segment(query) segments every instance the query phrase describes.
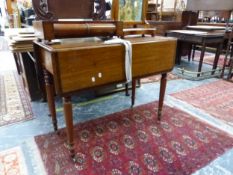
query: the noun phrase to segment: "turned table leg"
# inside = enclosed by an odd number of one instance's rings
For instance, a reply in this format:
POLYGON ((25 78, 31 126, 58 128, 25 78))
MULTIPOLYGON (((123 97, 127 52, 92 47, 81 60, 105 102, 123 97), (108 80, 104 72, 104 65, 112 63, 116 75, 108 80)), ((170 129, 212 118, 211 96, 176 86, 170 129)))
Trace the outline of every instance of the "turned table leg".
POLYGON ((161 78, 160 87, 159 101, 158 114, 158 120, 161 120, 162 110, 164 99, 165 92, 166 88, 167 78, 167 73, 163 73, 161 78))
POLYGON ((48 71, 44 69, 43 71, 44 73, 44 77, 46 89, 47 98, 49 109, 53 124, 54 130, 57 131, 57 123, 56 112, 54 96, 54 90, 53 79, 49 72, 48 71))
POLYGON ((71 101, 71 97, 63 97, 63 101, 64 115, 66 124, 67 140, 67 145, 70 152, 71 159, 72 158, 75 162, 75 158, 74 141, 74 137, 73 122, 72 105, 71 101))

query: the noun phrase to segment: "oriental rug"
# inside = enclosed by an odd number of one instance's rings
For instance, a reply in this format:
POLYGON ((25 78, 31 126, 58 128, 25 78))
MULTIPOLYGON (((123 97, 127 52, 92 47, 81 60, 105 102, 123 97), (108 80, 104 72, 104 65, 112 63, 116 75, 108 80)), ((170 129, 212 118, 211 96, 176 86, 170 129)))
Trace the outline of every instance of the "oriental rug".
POLYGON ((66 138, 65 130, 61 129, 59 135, 52 133, 36 136, 35 139, 41 154, 41 156, 48 174, 62 174, 71 175, 75 174, 84 175, 134 174, 149 175, 156 174, 160 175, 173 174, 190 174, 201 168, 226 151, 233 147, 233 138, 226 133, 200 121, 186 113, 174 108, 169 107, 165 105, 163 109, 162 121, 159 123, 156 116, 158 103, 153 102, 148 104, 143 105, 106 116, 98 119, 75 125, 75 146, 77 162, 73 163, 70 158, 68 151, 64 145, 66 138))
MULTIPOLYGON (((152 76, 140 79, 141 83, 148 83, 159 82, 161 78, 161 75, 156 75, 152 76)), ((167 80, 175 80, 180 78, 176 75, 172 73, 168 73, 167 76, 167 80)))
POLYGON ((5 72, 0 72, 0 126, 22 121, 32 119, 32 111, 31 107, 30 102, 26 93, 24 90, 22 83, 19 78, 19 77, 15 71, 3 71, 5 72))
POLYGON ((172 96, 193 106, 205 111, 207 113, 216 118, 220 119, 233 126, 233 83, 222 80, 217 81, 190 89, 173 94, 172 95, 172 96))
POLYGON ((0 152, 0 174, 3 175, 28 175, 26 167, 25 162, 22 151, 21 151, 20 147, 16 147, 0 152))
MULTIPOLYGON (((204 58, 203 63, 210 65, 213 65, 215 57, 215 55, 216 54, 212 53, 205 52, 205 54, 204 58)), ((218 64, 219 67, 223 67, 224 63, 225 55, 220 55, 219 59, 218 64)), ((199 51, 195 51, 194 61, 195 61, 199 62, 200 58, 200 56, 201 52, 199 51)))

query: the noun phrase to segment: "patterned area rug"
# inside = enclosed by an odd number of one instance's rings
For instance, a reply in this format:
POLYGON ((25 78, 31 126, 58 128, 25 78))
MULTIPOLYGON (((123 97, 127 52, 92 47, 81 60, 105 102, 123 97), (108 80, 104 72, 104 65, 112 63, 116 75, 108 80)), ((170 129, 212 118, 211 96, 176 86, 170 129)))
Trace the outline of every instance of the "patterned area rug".
POLYGON ((219 80, 219 81, 214 82, 194 88, 183 91, 173 94, 171 95, 174 97, 178 99, 186 102, 200 109, 201 109, 215 117, 224 121, 233 126, 233 84, 229 82, 223 80, 219 80))
MULTIPOLYGON (((149 83, 156 82, 160 81, 161 77, 161 75, 156 75, 152 76, 145 78, 140 79, 141 83, 149 83)), ((179 79, 179 77, 172 73, 168 73, 167 76, 167 80, 174 80, 179 79)))
POLYGON ((94 120, 80 124, 75 126, 76 139, 76 154, 79 161, 74 164, 70 158, 67 150, 64 145, 66 133, 64 129, 61 130, 59 135, 52 133, 35 137, 36 142, 38 146, 48 174, 64 174, 71 175, 76 174, 85 175, 96 174, 94 175, 125 174, 146 174, 150 175, 155 174, 163 175, 170 174, 190 174, 201 168, 233 146, 233 138, 221 131, 212 127, 177 109, 166 106, 164 106, 163 112, 162 123, 157 121, 156 113, 158 102, 148 104, 129 109, 94 120))
POLYGON ((27 95, 24 90, 20 80, 16 72, 12 71, 8 71, 6 72, 0 72, 0 122, 0 126, 10 124, 21 121, 32 119, 32 111, 29 99, 28 99, 27 95))
MULTIPOLYGON (((203 63, 211 65, 213 65, 215 57, 215 55, 216 54, 212 53, 205 52, 205 54, 204 58, 203 63)), ((223 67, 224 63, 225 55, 220 55, 219 59, 218 64, 219 67, 223 67)), ((199 63, 200 57, 201 52, 199 51, 195 51, 194 61, 198 61, 199 63)))
POLYGON ((16 148, 12 148, 5 151, 0 152, 0 174, 3 175, 26 175, 28 174, 26 168, 25 163, 22 152, 20 148, 21 147, 14 147, 16 148))

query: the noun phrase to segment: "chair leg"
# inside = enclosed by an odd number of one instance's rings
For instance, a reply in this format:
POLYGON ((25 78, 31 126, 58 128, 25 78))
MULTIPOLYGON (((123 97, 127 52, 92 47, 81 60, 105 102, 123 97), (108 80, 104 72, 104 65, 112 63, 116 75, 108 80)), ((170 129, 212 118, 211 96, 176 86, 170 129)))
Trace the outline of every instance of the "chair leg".
POLYGON ((227 52, 224 60, 222 71, 221 74, 221 78, 224 78, 224 75, 225 69, 227 65, 227 52))
MULTIPOLYGON (((222 70, 221 74, 221 78, 224 78, 224 76, 225 69, 228 65, 229 69, 229 73, 231 71, 232 59, 231 60, 233 53, 230 43, 228 43, 227 48, 225 55, 225 57, 222 70), (227 64, 228 57, 230 54, 230 58, 228 62, 227 64)), ((229 75, 228 74, 227 79, 229 79, 229 75)))
POLYGON ((141 79, 138 79, 138 86, 141 87, 141 79))

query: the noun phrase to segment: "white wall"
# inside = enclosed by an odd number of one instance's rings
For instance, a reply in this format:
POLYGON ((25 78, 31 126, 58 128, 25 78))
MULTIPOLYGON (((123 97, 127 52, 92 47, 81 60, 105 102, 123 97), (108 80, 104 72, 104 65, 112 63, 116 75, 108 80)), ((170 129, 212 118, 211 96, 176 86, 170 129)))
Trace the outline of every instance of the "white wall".
POLYGON ((187 10, 233 10, 233 0, 188 0, 187 5, 187 10))
MULTIPOLYGON (((175 0, 164 0, 164 4, 163 8, 167 9, 167 8, 171 9, 169 8, 174 8, 174 4, 175 0)), ((156 3, 156 0, 148 0, 153 2, 156 3)), ((186 4, 187 4, 187 0, 183 0, 185 3, 186 4)), ((160 5, 161 1, 161 0, 158 1, 160 5)), ((178 2, 181 1, 181 0, 178 0, 178 2)))
MULTIPOLYGON (((174 8, 174 4, 175 0, 164 0, 164 8, 174 8)), ((185 3, 186 4, 187 4, 187 0, 183 0, 185 3)), ((179 3, 181 0, 178 0, 178 4, 179 3)))

